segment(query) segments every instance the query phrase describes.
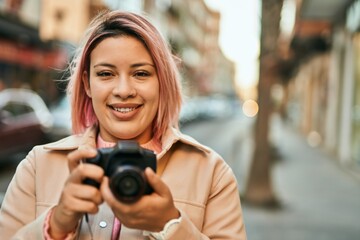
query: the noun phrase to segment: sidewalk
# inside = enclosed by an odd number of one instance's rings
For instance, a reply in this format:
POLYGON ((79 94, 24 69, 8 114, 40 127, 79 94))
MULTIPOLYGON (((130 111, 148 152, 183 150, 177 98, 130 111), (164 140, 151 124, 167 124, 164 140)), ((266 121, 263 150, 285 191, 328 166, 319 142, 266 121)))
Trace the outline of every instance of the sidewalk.
POLYGON ((360 240, 360 181, 342 169, 336 164, 336 160, 328 156, 319 149, 310 147, 302 136, 292 129, 279 121, 275 121, 275 142, 282 157, 280 161, 276 162, 272 170, 274 188, 277 196, 283 205, 283 209, 269 210, 243 205, 244 219, 249 240, 360 240))

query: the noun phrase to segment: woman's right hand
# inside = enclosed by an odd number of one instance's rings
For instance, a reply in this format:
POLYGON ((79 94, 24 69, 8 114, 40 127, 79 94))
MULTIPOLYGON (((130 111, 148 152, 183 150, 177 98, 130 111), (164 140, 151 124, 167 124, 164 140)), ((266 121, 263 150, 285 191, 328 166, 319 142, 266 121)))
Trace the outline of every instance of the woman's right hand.
POLYGON ((69 233, 73 232, 76 228, 80 220, 84 213, 89 213, 93 214, 98 212, 98 207, 103 201, 100 191, 96 187, 89 185, 83 183, 84 179, 89 178, 101 183, 104 175, 104 172, 102 168, 93 164, 82 164, 82 159, 89 158, 96 156, 96 150, 91 147, 82 147, 68 154, 68 161, 70 174, 64 186, 58 205, 53 210, 50 220, 50 234, 53 239, 62 239, 69 233))

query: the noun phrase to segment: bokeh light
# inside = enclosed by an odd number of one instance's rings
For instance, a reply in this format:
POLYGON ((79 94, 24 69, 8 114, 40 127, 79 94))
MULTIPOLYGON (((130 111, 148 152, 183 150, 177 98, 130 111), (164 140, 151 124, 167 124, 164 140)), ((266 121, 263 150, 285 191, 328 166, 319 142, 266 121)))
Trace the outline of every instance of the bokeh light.
POLYGON ((251 99, 247 99, 243 104, 242 109, 245 116, 249 117, 253 117, 257 115, 259 108, 258 103, 255 101, 251 99))

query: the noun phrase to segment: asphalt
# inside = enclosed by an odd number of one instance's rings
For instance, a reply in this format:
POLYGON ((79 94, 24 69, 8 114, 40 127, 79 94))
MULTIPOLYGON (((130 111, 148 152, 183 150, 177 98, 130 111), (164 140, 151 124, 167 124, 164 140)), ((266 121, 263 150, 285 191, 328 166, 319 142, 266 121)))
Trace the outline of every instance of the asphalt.
POLYGON ((360 240, 360 178, 348 169, 341 166, 336 158, 326 153, 320 148, 311 147, 303 136, 294 128, 276 118, 272 124, 272 138, 280 157, 272 169, 272 183, 275 194, 280 203, 280 208, 265 208, 257 207, 244 203, 243 207, 244 219, 249 240, 350 240, 360 240))

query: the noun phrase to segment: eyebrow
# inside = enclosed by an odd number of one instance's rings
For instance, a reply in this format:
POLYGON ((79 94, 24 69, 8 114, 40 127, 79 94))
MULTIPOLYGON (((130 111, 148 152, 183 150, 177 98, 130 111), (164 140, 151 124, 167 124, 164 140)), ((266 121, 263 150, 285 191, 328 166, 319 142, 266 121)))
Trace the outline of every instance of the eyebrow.
MULTIPOLYGON (((134 68, 142 66, 146 66, 147 65, 152 67, 154 68, 156 67, 152 64, 147 62, 139 62, 141 63, 136 63, 131 65, 131 66, 129 67, 134 68)), ((101 62, 99 63, 94 65, 93 68, 95 68, 99 66, 103 66, 112 68, 116 68, 116 66, 112 64, 103 62, 101 62)))

